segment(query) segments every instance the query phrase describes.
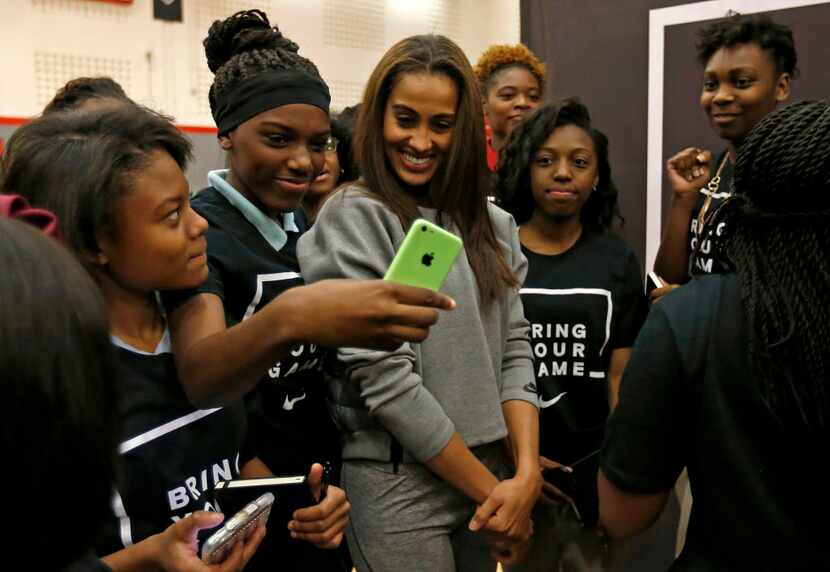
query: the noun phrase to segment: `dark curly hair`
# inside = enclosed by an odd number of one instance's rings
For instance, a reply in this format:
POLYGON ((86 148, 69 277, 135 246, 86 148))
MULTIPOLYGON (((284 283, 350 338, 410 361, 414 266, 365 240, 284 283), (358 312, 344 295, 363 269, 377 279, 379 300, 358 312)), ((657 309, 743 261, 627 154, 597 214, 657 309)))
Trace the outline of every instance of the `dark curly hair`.
POLYGON ((736 204, 727 212, 726 252, 739 278, 743 303, 749 325, 749 355, 761 395, 777 419, 788 428, 827 429, 830 412, 830 265, 830 107, 827 102, 802 102, 768 114, 752 131, 739 150, 734 173, 736 204))
POLYGON ((214 80, 209 92, 209 103, 215 118, 217 96, 233 89, 246 80, 264 72, 284 70, 303 71, 316 78, 322 79, 316 66, 309 60, 298 54, 299 46, 284 36, 277 27, 271 25, 266 14, 259 10, 248 10, 238 12, 222 21, 215 21, 211 26, 203 43, 209 68, 214 74, 214 80))
POLYGON ((342 173, 338 180, 338 185, 357 180, 360 176, 353 152, 353 138, 355 127, 357 114, 359 110, 359 104, 354 106, 346 108, 339 114, 331 119, 331 135, 339 141, 337 149, 338 160, 342 173))
POLYGON ((798 76, 797 55, 792 30, 787 26, 774 22, 768 15, 758 15, 746 16, 737 14, 708 25, 698 31, 697 58, 704 68, 715 52, 724 47, 730 48, 738 44, 756 44, 769 53, 778 73, 787 73, 794 78, 798 76))
POLYGON ((130 103, 134 103, 126 94, 122 87, 110 77, 80 77, 71 80, 58 90, 54 97, 43 110, 43 114, 76 109, 91 99, 110 99, 130 103))
POLYGON ((617 205, 618 191, 612 179, 608 151, 608 139, 603 133, 592 127, 588 108, 577 100, 571 99, 557 103, 549 103, 539 107, 528 119, 514 129, 501 153, 497 169, 496 191, 499 204, 513 215, 518 225, 528 221, 536 208, 536 204, 532 194, 530 169, 534 157, 543 144, 557 128, 569 125, 574 125, 584 130, 592 139, 598 160, 598 184, 580 211, 580 218, 583 225, 596 230, 603 230, 610 227, 615 217, 622 223, 624 222, 617 205))

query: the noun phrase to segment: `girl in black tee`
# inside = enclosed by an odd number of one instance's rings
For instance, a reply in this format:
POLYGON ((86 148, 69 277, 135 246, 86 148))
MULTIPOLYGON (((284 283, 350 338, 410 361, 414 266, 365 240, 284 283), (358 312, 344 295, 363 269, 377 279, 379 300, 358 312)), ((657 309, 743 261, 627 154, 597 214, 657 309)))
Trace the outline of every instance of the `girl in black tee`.
POLYGON ((776 23, 766 16, 742 16, 738 15, 708 25, 699 31, 698 60, 704 68, 700 104, 714 131, 727 145, 727 150, 714 157, 711 152, 696 148, 687 148, 670 158, 667 163, 667 175, 672 187, 672 203, 654 267, 655 271, 670 284, 652 292, 652 298, 658 298, 693 276, 728 272, 728 267, 722 246, 727 228, 723 215, 727 204, 732 196, 732 174, 738 148, 755 125, 790 96, 790 80, 797 75, 796 56, 792 32, 788 27, 776 23))
MULTIPOLYGON (((215 527, 223 520, 210 505, 210 492, 216 482, 235 478, 246 459, 239 457, 246 426, 244 407, 239 401, 203 411, 192 406, 178 378, 170 349, 166 320, 157 300, 157 290, 195 288, 208 277, 205 238, 206 221, 190 209, 188 184, 182 172, 190 155, 190 144, 167 119, 131 104, 79 114, 50 114, 20 129, 12 139, 14 162, 5 166, 4 190, 24 190, 35 204, 57 212, 66 244, 86 266, 106 302, 110 331, 118 366, 110 382, 116 387, 119 428, 119 466, 113 493, 111 516, 96 541, 95 550, 112 569, 210 570, 198 557, 196 538, 198 530, 215 527)), ((222 570, 241 570, 264 536, 264 527, 244 546, 240 545, 222 565, 222 570)))
POLYGON ((607 417, 616 402, 620 378, 647 309, 639 265, 628 245, 607 230, 617 212, 617 192, 612 182, 605 135, 592 128, 587 108, 573 101, 543 106, 514 132, 499 164, 499 197, 520 225, 520 240, 530 268, 521 292, 526 315, 531 323, 531 344, 535 355, 536 383, 540 398, 540 451, 546 482, 534 520, 536 528, 529 556, 516 570, 552 570, 560 566, 601 565, 602 541, 592 528, 597 520, 596 478, 597 460, 607 417))

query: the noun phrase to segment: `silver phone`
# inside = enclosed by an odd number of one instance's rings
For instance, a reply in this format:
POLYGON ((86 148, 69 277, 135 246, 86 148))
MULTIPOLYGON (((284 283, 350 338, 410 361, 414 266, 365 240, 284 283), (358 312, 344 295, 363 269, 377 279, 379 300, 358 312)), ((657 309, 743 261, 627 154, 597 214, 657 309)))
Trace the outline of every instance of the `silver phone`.
POLYGON ((269 491, 247 505, 228 520, 214 533, 203 544, 201 552, 201 560, 207 564, 215 564, 224 561, 228 554, 239 541, 246 541, 260 525, 264 526, 267 522, 275 497, 269 491))

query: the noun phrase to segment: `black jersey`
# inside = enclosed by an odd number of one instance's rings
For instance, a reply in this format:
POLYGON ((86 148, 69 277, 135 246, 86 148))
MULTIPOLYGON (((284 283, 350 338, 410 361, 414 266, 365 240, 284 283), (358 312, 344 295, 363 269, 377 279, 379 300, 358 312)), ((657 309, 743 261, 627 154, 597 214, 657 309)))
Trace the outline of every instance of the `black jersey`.
MULTIPOLYGON (((206 232, 209 278, 195 293, 213 293, 222 299, 228 328, 248 318, 286 290, 303 284, 296 256, 296 242, 309 225, 302 210, 287 213, 281 226, 285 241, 278 250, 242 212, 214 187, 208 187, 197 194, 192 201, 193 208, 210 223, 206 232)), ((339 443, 336 429, 326 406, 322 366, 325 351, 311 344, 301 344, 293 348, 289 355, 269 368, 254 391, 246 397, 249 413, 249 433, 253 452, 276 474, 307 474, 311 463, 339 458, 339 443)), ((168 307, 181 302, 181 293, 166 293, 165 302, 168 307)))
POLYGON ((198 410, 191 405, 179 381, 166 334, 156 353, 143 353, 115 339, 120 372, 115 380, 119 389, 119 410, 123 439, 119 447, 120 464, 113 502, 113 520, 108 523, 95 550, 101 556, 114 552, 164 530, 175 521, 197 510, 213 510, 210 500, 213 487, 217 481, 234 479, 239 475, 240 459, 239 454, 246 432, 246 413, 242 403, 222 408, 198 410))

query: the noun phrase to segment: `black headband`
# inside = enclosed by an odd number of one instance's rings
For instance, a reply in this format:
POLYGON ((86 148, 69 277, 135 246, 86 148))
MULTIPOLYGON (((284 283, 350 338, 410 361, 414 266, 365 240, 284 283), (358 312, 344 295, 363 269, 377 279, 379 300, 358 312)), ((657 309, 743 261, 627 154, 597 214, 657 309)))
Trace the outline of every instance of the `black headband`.
POLYGON ((327 85, 321 80, 303 72, 295 71, 272 71, 257 75, 238 86, 226 94, 217 97, 217 103, 214 115, 219 135, 224 135, 252 117, 270 109, 289 104, 307 104, 315 106, 323 110, 328 114, 331 97, 327 85))

